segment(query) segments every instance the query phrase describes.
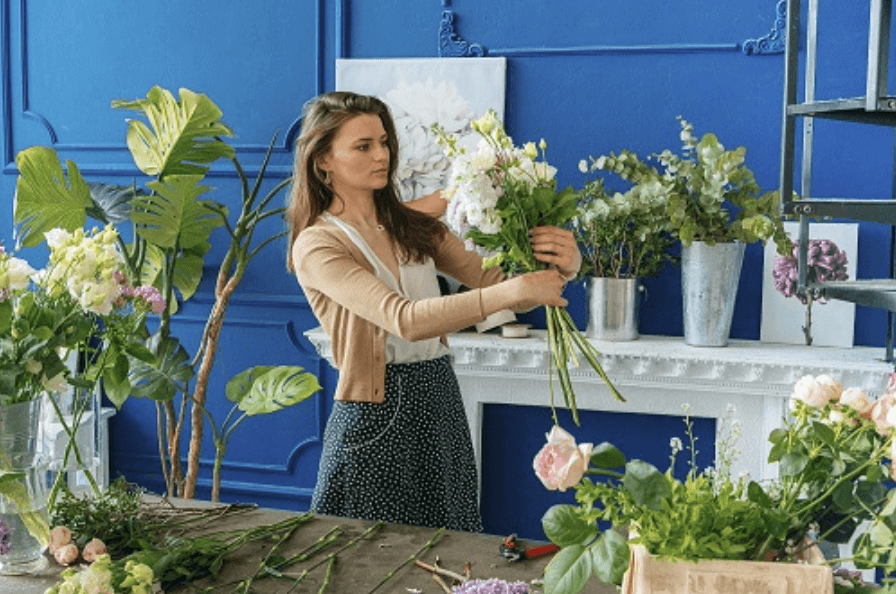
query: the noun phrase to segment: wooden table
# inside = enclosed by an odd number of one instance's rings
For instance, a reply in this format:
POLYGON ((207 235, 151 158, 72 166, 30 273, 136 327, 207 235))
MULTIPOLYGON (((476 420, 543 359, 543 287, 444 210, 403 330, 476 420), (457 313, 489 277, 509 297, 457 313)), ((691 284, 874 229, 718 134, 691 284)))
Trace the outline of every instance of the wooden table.
MULTIPOLYGON (((338 555, 326 592, 333 594, 366 594, 372 591, 383 578, 420 550, 436 533, 434 529, 388 524, 338 555)), ((466 561, 472 564, 472 577, 476 579, 500 578, 510 581, 530 581, 540 578, 550 557, 514 562, 506 561, 498 552, 504 536, 445 531, 433 547, 420 556, 421 561, 431 565, 438 556, 441 567, 461 574, 466 561)), ((296 565, 287 574, 295 576, 323 560, 327 555, 371 527, 374 523, 334 517, 317 516, 299 529, 278 551, 285 556, 304 550, 337 525, 344 533, 336 543, 308 561, 296 565)), ((196 594, 211 586, 214 593, 229 594, 237 587, 237 583, 254 573, 273 542, 248 545, 228 559, 217 579, 199 581, 174 591, 196 594)), ((376 594, 444 593, 428 572, 409 564, 398 570, 394 577, 375 590, 376 594)), ((269 578, 256 580, 251 589, 258 594, 318 594, 326 571, 326 562, 308 572, 306 579, 292 589, 293 581, 269 578)), ((56 581, 61 569, 51 560, 49 568, 38 576, 0 576, 0 594, 41 594, 56 581)), ((213 531, 247 528, 256 525, 270 524, 287 518, 296 512, 259 509, 228 518, 226 525, 216 524, 213 531)), ((617 588, 601 585, 593 578, 584 592, 591 594, 613 594, 617 588)), ((539 544, 522 541, 523 546, 539 544)), ((533 591, 544 591, 540 586, 533 591)))

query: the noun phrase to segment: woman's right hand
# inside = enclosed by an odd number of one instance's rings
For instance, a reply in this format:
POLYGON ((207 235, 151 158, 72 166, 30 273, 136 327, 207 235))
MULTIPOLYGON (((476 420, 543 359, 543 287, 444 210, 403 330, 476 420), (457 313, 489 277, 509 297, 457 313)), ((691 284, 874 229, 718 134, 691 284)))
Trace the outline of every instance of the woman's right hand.
POLYGON ((529 310, 539 306, 565 307, 568 303, 562 296, 566 282, 555 268, 529 273, 506 280, 496 286, 505 288, 515 299, 509 308, 520 312, 529 310))

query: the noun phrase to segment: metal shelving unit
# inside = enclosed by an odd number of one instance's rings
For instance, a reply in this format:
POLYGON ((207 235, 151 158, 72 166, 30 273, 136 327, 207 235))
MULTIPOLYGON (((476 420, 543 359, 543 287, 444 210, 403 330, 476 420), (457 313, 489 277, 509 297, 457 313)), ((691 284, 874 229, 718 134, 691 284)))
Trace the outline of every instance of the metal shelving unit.
POLYGON ((798 103, 797 88, 801 34, 800 16, 801 0, 787 0, 787 36, 785 50, 784 118, 782 136, 781 179, 782 210, 785 215, 798 215, 800 223, 799 244, 799 293, 853 302, 862 306, 887 310, 888 316, 885 359, 894 363, 894 327, 896 318, 896 229, 896 176, 894 180, 893 195, 881 200, 861 200, 837 197, 816 199, 811 192, 813 123, 814 117, 896 128, 896 97, 887 95, 888 83, 888 62, 892 13, 892 0, 870 0, 866 93, 865 97, 817 101, 815 95, 818 0, 809 0, 807 10, 804 102, 798 103), (886 224, 891 226, 890 278, 808 284, 806 271, 809 223, 811 217, 828 217, 886 224), (792 200, 794 187, 796 124, 799 118, 803 123, 801 189, 802 200, 792 200))

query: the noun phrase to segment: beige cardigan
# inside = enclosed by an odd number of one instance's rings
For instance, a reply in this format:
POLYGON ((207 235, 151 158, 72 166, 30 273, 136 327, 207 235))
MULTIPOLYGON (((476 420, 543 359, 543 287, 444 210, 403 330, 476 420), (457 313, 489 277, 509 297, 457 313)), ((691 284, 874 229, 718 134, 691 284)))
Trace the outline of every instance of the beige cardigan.
POLYGON ((292 253, 297 278, 317 319, 331 340, 335 366, 340 371, 335 398, 341 401, 382 403, 384 397, 386 332, 410 341, 440 336, 445 343, 445 334, 471 326, 485 319, 480 289, 505 279, 498 268, 482 271, 480 256, 466 250, 461 241, 449 232, 437 249, 434 267, 472 289, 460 294, 417 301, 411 301, 390 289, 376 277, 373 267, 349 237, 341 229, 319 222, 302 231, 293 244, 292 253))

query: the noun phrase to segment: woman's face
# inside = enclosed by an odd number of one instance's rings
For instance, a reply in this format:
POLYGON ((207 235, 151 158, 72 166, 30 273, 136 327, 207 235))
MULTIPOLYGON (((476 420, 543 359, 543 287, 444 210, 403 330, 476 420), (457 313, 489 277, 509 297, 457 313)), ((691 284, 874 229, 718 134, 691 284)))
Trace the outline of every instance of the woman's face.
POLYGON ((346 121, 338 130, 328 151, 318 163, 319 168, 327 173, 333 191, 338 194, 342 190, 378 190, 386 186, 389 180, 390 151, 387 143, 388 137, 379 117, 373 114, 360 114, 346 121))

